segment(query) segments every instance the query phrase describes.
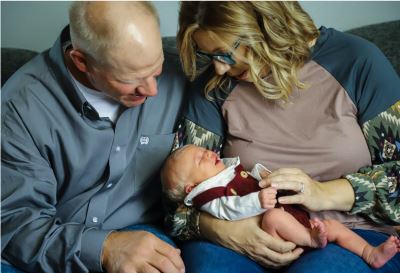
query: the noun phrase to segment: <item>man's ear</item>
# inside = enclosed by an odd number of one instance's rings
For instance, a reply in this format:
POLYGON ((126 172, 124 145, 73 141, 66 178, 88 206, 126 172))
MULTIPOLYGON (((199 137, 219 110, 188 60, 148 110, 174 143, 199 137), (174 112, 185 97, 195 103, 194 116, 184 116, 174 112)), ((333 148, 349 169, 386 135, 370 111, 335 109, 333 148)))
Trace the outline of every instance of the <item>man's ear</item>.
POLYGON ((88 61, 85 55, 81 51, 74 49, 73 49, 68 52, 71 59, 74 64, 79 71, 84 73, 88 72, 88 66, 87 61, 88 61))
POLYGON ((196 185, 191 184, 187 184, 184 186, 184 190, 186 194, 190 193, 194 188, 196 185))

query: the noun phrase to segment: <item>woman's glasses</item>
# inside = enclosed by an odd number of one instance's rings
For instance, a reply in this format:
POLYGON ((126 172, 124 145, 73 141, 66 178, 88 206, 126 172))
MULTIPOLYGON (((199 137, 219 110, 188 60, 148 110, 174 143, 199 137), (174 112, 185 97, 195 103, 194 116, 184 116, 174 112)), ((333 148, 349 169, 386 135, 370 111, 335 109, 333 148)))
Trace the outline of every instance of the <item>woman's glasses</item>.
POLYGON ((240 39, 238 40, 237 40, 233 46, 233 51, 230 52, 226 53, 208 53, 198 50, 196 51, 197 63, 198 67, 204 67, 208 65, 214 60, 225 64, 232 65, 236 64, 236 62, 233 57, 233 52, 234 51, 239 47, 240 43, 240 39))

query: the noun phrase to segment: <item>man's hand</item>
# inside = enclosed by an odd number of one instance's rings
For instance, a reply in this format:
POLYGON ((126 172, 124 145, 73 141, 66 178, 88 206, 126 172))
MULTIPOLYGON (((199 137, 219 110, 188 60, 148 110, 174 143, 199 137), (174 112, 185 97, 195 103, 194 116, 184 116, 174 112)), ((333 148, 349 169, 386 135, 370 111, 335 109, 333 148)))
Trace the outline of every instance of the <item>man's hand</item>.
POLYGON ((102 264, 108 273, 154 273, 158 272, 169 273, 182 273, 185 271, 183 262, 180 256, 180 250, 175 248, 149 232, 143 231, 126 231, 122 232, 113 232, 109 235, 104 243, 103 248, 102 264))
POLYGON ((261 217, 259 216, 248 218, 238 221, 227 221, 218 219, 206 213, 201 213, 200 220, 200 229, 202 236, 216 243, 224 246, 249 257, 263 266, 277 268, 287 265, 298 258, 303 251, 301 248, 296 248, 295 244, 291 242, 285 242, 279 239, 274 238, 260 228, 260 223, 261 217))
POLYGON ((268 187, 261 190, 260 189, 259 195, 260 203, 262 208, 267 209, 269 209, 274 208, 277 202, 276 195, 277 195, 277 191, 276 189, 272 187, 268 187))

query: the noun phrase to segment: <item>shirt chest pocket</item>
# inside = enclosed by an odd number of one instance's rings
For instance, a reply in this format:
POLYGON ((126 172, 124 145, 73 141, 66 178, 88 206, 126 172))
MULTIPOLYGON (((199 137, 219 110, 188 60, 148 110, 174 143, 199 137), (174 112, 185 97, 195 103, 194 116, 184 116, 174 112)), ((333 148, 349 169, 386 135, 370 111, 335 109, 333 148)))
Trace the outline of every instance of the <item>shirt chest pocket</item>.
POLYGON ((147 185, 155 183, 159 183, 159 172, 165 160, 171 151, 175 133, 170 134, 154 135, 142 135, 139 139, 137 154, 135 162, 135 191, 147 185))

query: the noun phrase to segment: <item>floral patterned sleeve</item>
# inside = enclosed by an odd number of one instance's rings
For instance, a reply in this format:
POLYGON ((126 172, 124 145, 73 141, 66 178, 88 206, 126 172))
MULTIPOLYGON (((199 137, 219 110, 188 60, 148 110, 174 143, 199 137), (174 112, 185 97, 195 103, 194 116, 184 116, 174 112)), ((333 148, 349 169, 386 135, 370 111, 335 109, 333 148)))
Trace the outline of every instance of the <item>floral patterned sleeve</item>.
POLYGON ((383 224, 400 225, 400 100, 396 103, 378 115, 362 124, 362 129, 368 145, 373 165, 360 169, 358 173, 351 174, 344 176, 350 181, 355 193, 355 203, 350 213, 353 214, 359 213, 367 216, 376 223, 383 224))
MULTIPOLYGON (((183 204, 178 204, 165 200, 165 202, 167 209, 167 215, 165 221, 168 233, 172 236, 182 240, 187 240, 201 237, 200 236, 199 225, 199 220, 200 212, 192 207, 188 207, 183 204)), ((174 143, 174 150, 187 144, 193 144, 207 148, 216 152, 219 154, 221 150, 223 141, 223 137, 209 131, 186 118, 180 123, 174 143)))

